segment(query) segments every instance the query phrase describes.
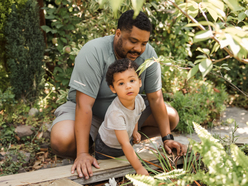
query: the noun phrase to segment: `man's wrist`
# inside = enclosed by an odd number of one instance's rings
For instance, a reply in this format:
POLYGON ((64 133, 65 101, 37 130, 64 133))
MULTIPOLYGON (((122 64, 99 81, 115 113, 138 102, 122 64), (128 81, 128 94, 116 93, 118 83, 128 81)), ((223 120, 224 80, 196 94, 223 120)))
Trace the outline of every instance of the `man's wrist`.
POLYGON ((169 134, 167 135, 163 137, 162 136, 162 140, 163 142, 167 140, 174 140, 174 138, 172 134, 169 134))

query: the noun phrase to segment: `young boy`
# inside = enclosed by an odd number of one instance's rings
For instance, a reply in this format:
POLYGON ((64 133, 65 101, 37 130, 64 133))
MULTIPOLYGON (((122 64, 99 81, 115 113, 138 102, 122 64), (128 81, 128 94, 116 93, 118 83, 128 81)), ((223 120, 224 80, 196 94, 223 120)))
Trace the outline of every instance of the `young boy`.
POLYGON ((138 121, 140 117, 142 112, 146 108, 143 98, 138 94, 140 88, 142 84, 140 79, 136 71, 138 67, 136 63, 129 59, 125 58, 117 60, 109 66, 106 76, 106 80, 112 92, 117 94, 117 96, 113 101, 109 107, 106 113, 104 120, 99 129, 99 131, 95 141, 95 155, 96 159, 107 159, 109 158, 101 154, 117 157, 125 154, 126 157, 135 170, 137 174, 148 175, 147 170, 143 167, 135 153, 135 152, 130 142, 132 143, 132 136, 135 143, 140 142, 141 136, 138 132, 138 121))

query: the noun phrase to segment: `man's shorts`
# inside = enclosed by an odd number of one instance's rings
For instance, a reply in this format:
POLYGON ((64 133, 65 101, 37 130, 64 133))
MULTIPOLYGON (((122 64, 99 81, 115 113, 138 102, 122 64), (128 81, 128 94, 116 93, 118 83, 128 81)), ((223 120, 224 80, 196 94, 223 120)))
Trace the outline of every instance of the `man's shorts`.
MULTIPOLYGON (((69 101, 66 102, 66 103, 60 106, 56 109, 54 113, 56 117, 56 119, 54 120, 51 128, 57 123, 61 121, 68 120, 75 120, 75 115, 76 103, 69 101)), ((100 126, 103 121, 104 120, 93 115, 92 120, 91 128, 90 130, 90 134, 93 140, 95 141, 96 135, 97 137, 98 130, 100 126)), ((148 117, 148 116, 152 114, 148 101, 145 96, 144 99, 146 105, 146 109, 143 111, 138 123, 138 130, 140 130, 143 124, 148 117)))

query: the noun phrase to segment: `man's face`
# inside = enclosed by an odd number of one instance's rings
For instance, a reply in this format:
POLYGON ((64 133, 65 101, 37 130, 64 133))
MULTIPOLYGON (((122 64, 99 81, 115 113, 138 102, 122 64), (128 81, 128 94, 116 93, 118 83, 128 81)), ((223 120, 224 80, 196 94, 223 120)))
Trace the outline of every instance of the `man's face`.
POLYGON ((138 57, 144 52, 146 48, 146 43, 147 45, 150 36, 150 32, 143 30, 140 29, 134 26, 133 27, 131 31, 132 32, 125 30, 121 31, 120 29, 117 29, 115 36, 114 48, 115 54, 118 59, 123 58, 127 58, 133 60, 133 61, 138 57))

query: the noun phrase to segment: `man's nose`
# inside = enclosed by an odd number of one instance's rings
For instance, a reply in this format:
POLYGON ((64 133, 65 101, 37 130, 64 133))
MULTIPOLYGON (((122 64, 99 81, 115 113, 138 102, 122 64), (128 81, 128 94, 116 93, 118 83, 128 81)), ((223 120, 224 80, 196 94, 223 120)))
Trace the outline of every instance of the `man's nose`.
POLYGON ((134 48, 135 51, 141 53, 142 49, 142 48, 141 44, 136 44, 134 48))

